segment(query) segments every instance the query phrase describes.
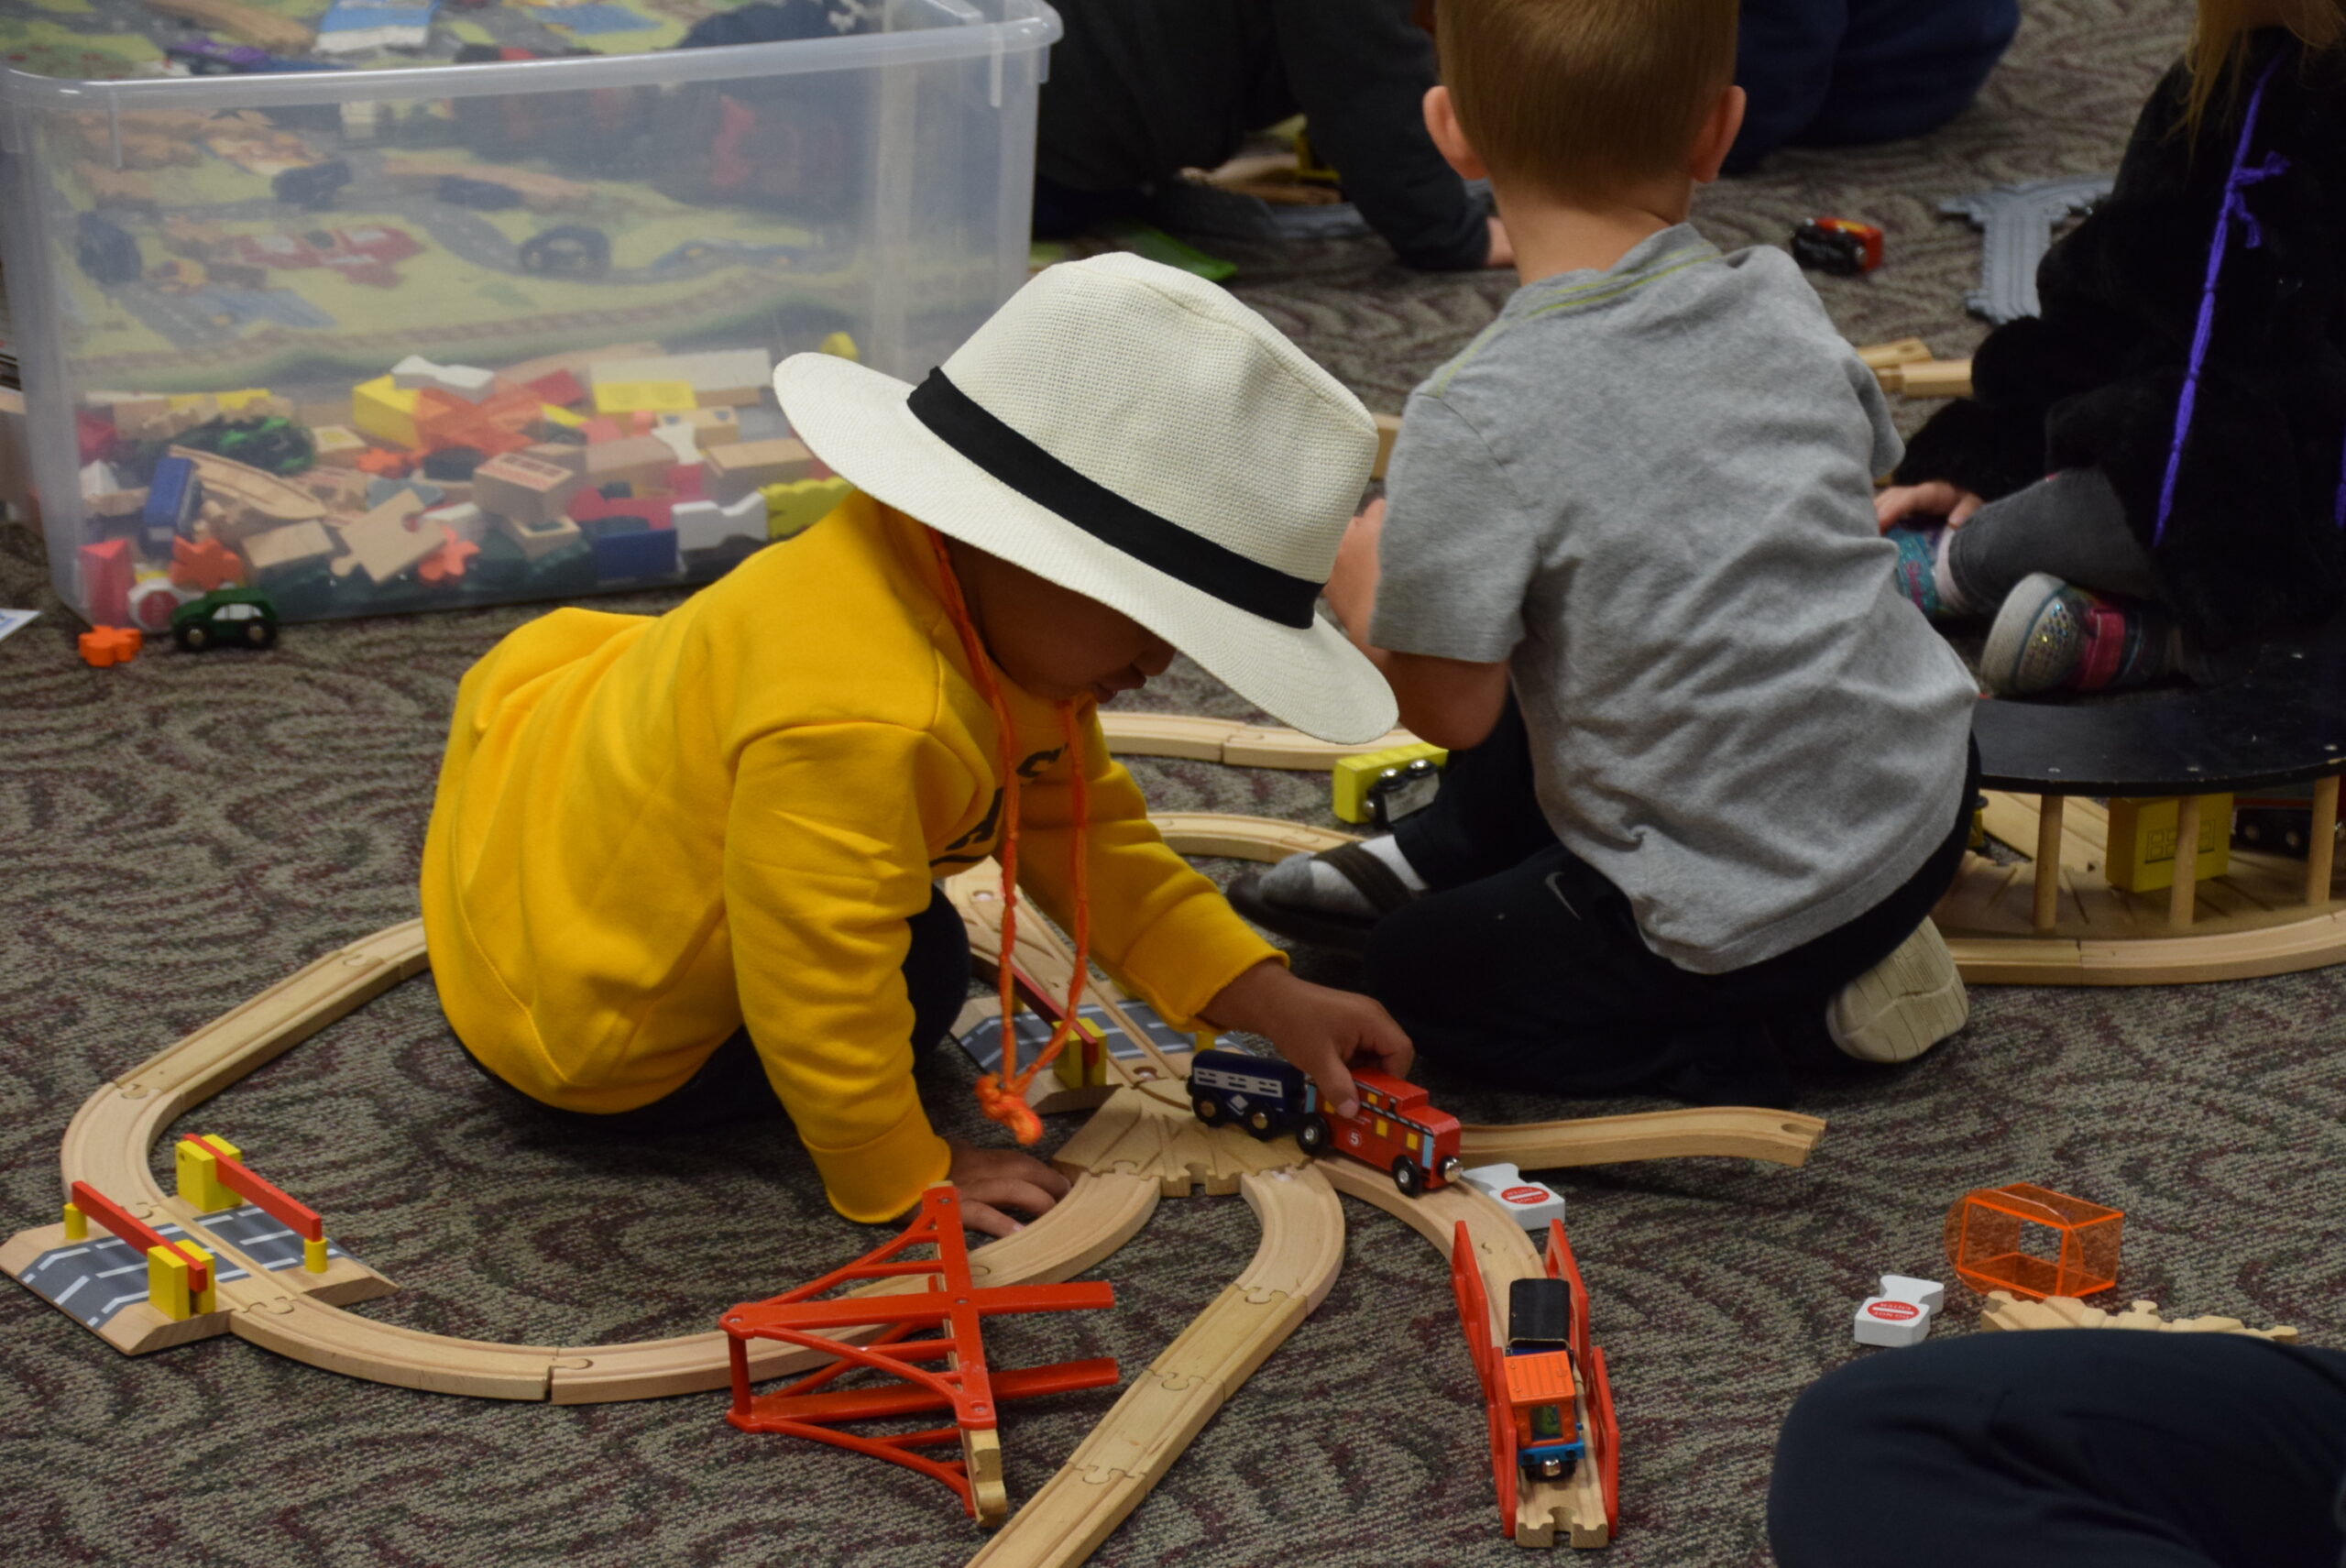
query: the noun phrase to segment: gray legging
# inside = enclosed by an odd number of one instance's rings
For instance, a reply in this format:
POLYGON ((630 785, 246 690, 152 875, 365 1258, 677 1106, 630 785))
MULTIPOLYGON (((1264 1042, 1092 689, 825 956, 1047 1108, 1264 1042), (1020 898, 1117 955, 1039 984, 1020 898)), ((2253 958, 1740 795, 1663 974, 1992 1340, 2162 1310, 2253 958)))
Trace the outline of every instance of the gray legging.
POLYGON ((2155 601, 2160 598, 2147 554, 2129 527, 2121 503, 2107 477, 2098 467, 2062 471, 1980 509, 1953 536, 1947 546, 1947 564, 1961 598, 1979 613, 1993 614, 2009 592, 2031 573, 2046 572, 2074 586, 2102 595, 2155 601))

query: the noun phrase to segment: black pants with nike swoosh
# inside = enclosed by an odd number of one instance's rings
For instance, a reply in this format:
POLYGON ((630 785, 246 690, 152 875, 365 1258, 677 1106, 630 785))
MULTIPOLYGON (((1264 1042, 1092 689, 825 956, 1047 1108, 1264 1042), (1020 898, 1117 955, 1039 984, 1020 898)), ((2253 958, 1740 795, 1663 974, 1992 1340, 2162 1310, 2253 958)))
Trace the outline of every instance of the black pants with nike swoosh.
POLYGON ((1398 843, 1431 891, 1376 925, 1364 963, 1366 989, 1397 1016, 1426 1060, 1506 1086, 1567 1095, 1654 1090, 1706 1103, 1789 1105, 1794 1092, 1791 1064, 1833 1054, 1823 1016, 1835 992, 1895 950, 1951 886, 1966 848, 1979 765, 1975 747, 1957 817, 1914 876, 1870 910, 1791 951, 1737 970, 1701 975, 1680 968, 1645 945, 1624 893, 1557 841, 1534 799, 1529 737, 1511 697, 1497 728, 1480 746, 1453 754, 1434 802, 1398 824, 1398 843))

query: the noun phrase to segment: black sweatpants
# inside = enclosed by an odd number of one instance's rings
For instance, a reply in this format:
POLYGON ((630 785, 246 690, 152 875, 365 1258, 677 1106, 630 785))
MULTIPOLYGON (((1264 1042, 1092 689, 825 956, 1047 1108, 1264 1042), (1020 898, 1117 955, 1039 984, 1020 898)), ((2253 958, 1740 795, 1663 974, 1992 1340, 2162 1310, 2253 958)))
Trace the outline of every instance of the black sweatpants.
POLYGON ((1976 750, 1958 813, 1916 873, 1871 910, 1787 953, 1738 970, 1705 975, 1681 969, 1646 946, 1623 892, 1558 842, 1535 800, 1529 736, 1511 696, 1496 730, 1478 747, 1451 754, 1436 800, 1398 824, 1398 845, 1431 890, 1374 927, 1364 965, 1365 988, 1396 1015, 1426 1059, 1511 1087, 1569 1094, 1651 1089, 1709 1103, 1789 1104, 1793 1091, 1787 1062, 1831 1053, 1823 1018, 1834 993, 1897 948, 1951 886, 1965 850, 1978 770, 1976 750))
POLYGON ((1768 1506, 1770 1540, 1780 1568, 1957 1568, 2034 1564, 2072 1568, 2340 1568, 2340 1477, 2346 1473, 2346 1354, 2228 1336, 2071 1330, 1979 1334, 1878 1354, 1828 1374, 1797 1400, 1780 1436, 1768 1506))
MULTIPOLYGON (((694 1132, 743 1122, 780 1117, 784 1114, 747 1029, 740 1029, 719 1045, 687 1081, 660 1099, 623 1112, 597 1113, 549 1106, 511 1087, 466 1053, 488 1077, 512 1094, 547 1113, 626 1133, 657 1135, 694 1132)), ((908 921, 912 939, 901 969, 915 1012, 912 1043, 915 1053, 930 1048, 947 1033, 968 996, 971 962, 965 925, 941 890, 933 887, 930 904, 908 921)))

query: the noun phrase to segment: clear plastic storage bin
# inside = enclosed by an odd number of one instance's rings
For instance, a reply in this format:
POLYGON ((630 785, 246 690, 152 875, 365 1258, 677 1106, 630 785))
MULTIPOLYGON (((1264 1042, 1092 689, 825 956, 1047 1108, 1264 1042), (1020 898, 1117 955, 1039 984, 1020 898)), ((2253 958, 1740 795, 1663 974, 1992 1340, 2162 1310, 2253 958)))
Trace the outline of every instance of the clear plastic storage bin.
POLYGON ((704 580, 826 511, 844 487, 791 439, 770 389, 771 365, 791 352, 828 349, 917 380, 1024 280, 1038 82, 1059 20, 1042 0, 886 0, 844 36, 730 48, 412 69, 98 82, 0 74, 0 235, 29 406, 32 466, 59 591, 93 622, 164 630, 178 605, 232 584, 265 588, 285 620, 378 613, 704 580))

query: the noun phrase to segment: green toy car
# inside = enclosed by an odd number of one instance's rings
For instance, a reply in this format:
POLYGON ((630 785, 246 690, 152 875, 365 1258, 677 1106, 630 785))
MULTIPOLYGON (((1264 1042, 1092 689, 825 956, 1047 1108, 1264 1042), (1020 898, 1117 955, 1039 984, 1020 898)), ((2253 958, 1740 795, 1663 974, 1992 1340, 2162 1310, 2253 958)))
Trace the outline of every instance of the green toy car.
POLYGON ((170 633, 180 650, 198 652, 224 643, 267 650, 278 639, 279 617, 274 603, 265 591, 251 587, 228 587, 214 591, 173 610, 170 620, 170 633))

